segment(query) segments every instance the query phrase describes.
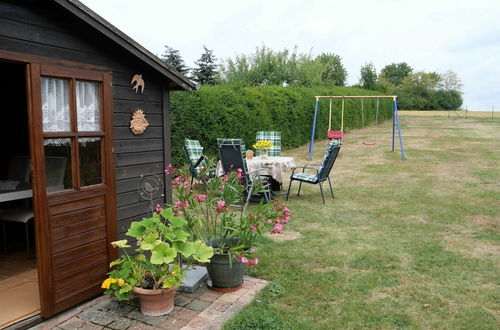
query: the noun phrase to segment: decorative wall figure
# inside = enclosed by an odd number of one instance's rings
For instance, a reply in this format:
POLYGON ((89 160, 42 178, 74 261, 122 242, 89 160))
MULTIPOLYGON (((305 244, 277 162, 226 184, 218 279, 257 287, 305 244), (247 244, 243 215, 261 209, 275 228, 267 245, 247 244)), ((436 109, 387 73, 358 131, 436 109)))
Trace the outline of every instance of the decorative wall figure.
POLYGON ((137 93, 140 88, 140 93, 143 94, 145 83, 143 79, 142 78, 142 74, 135 74, 132 79, 131 82, 132 85, 134 85, 133 90, 137 93))
POLYGON ((142 134, 146 129, 149 125, 148 121, 147 121, 143 112, 144 111, 140 109, 136 109, 132 115, 132 119, 130 124, 130 128, 133 133, 137 135, 142 134))

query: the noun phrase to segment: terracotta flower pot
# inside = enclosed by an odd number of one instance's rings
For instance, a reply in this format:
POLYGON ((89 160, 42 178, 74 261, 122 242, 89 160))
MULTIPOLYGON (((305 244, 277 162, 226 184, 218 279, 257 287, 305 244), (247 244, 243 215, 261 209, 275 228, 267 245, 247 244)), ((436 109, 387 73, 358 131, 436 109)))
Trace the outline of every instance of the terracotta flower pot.
POLYGON ((139 299, 141 311, 143 314, 151 316, 158 316, 167 314, 173 310, 174 306, 174 298, 177 291, 179 287, 175 287, 168 289, 156 289, 152 290, 148 289, 144 289, 139 287, 134 287, 133 290, 137 295, 139 299))

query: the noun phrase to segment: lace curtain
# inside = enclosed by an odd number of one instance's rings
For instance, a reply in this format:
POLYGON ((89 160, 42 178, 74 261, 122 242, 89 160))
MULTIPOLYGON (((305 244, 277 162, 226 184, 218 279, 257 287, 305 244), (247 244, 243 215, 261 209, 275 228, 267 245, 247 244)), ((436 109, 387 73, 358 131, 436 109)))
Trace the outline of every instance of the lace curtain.
MULTIPOLYGON (((42 96, 42 114, 43 128, 44 132, 71 132, 70 119, 69 81, 64 79, 42 77, 41 82, 42 96)), ((76 81, 76 98, 78 131, 101 131, 100 105, 100 84, 94 82, 76 81)), ((44 145, 64 145, 67 141, 64 139, 45 139, 44 145)), ((98 138, 86 138, 81 141, 84 145, 88 142, 93 142, 99 140, 98 138)))
POLYGON ((100 120, 100 101, 99 94, 100 92, 99 83, 81 81, 77 81, 76 86, 77 110, 78 131, 98 131, 101 129, 100 120))
POLYGON ((53 132, 70 131, 69 98, 69 84, 67 80, 61 79, 42 77, 41 82, 42 113, 43 123, 43 128, 44 132, 53 132))

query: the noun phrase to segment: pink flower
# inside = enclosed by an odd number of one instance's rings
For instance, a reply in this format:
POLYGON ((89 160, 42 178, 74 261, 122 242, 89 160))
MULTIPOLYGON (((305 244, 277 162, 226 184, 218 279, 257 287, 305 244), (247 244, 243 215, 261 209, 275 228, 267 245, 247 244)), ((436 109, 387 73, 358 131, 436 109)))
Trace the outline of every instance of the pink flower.
POLYGON ((220 200, 216 202, 217 209, 218 208, 223 208, 225 206, 225 202, 224 200, 220 200))
POLYGON ((252 232, 256 230, 257 229, 256 226, 252 225, 251 224, 250 228, 252 232))
POLYGON ((184 187, 187 188, 191 185, 190 184, 189 181, 184 181, 183 184, 184 187))
POLYGON ((186 201, 184 201, 183 206, 185 207, 189 207, 189 203, 186 199, 186 201))
POLYGON ((181 176, 179 176, 175 178, 174 181, 177 185, 181 183, 183 180, 181 176))
POLYGON ((175 207, 180 208, 182 209, 183 207, 183 203, 181 201, 177 200, 174 202, 175 207))
POLYGON ((278 217, 279 218, 275 218, 274 221, 276 223, 280 223, 281 221, 282 220, 278 217))
POLYGON ((270 224, 271 222, 271 220, 270 219, 266 219, 265 222, 266 224, 270 224))
POLYGON ((249 262, 253 265, 257 265, 259 261, 259 259, 258 258, 254 258, 249 262))
POLYGON ((179 216, 179 212, 176 210, 174 210, 174 216, 177 216, 175 217, 179 216))
POLYGON ((173 166, 174 165, 170 164, 165 168, 165 173, 167 174, 171 174, 174 170, 173 166))
POLYGON ((158 205, 157 203, 155 210, 156 213, 159 214, 160 214, 163 209, 162 208, 159 203, 158 205))
POLYGON ((243 170, 240 168, 238 168, 237 171, 237 179, 241 180, 244 176, 243 175, 243 170))
POLYGON ((207 197, 206 195, 198 195, 197 197, 197 201, 200 203, 204 201, 207 197))
POLYGON ((241 262, 245 264, 248 264, 249 262, 249 260, 244 256, 243 255, 240 259, 241 262))
POLYGON ((276 223, 274 227, 274 228, 271 233, 273 234, 277 234, 280 233, 283 228, 283 225, 279 223, 276 223))
POLYGON ((290 218, 290 215, 288 214, 284 216, 283 221, 284 223, 288 223, 290 218))

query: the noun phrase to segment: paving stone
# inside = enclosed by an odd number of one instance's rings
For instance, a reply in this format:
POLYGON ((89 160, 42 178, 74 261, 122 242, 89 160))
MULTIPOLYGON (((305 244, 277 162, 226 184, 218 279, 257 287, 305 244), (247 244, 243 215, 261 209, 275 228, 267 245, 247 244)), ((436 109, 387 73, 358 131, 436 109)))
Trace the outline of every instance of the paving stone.
POLYGON ((223 312, 215 309, 212 309, 208 308, 204 310, 197 316, 211 320, 214 320, 221 316, 223 312))
POLYGON ((198 297, 198 299, 203 301, 212 302, 216 300, 221 296, 223 295, 223 293, 212 291, 208 291, 203 293, 198 297))
POLYGON ((117 317, 117 316, 109 313, 91 308, 90 308, 77 315, 79 318, 84 320, 85 321, 94 323, 100 325, 105 326, 109 324, 114 321, 117 317))
POLYGON ((121 303, 117 304, 116 308, 108 310, 109 313, 120 316, 124 316, 128 315, 131 311, 136 309, 136 307, 126 303, 121 303))
POLYGON ((245 280, 243 283, 242 287, 245 289, 252 289, 255 285, 257 283, 245 280))
POLYGON ((107 326, 109 328, 117 330, 124 330, 129 328, 133 326, 138 323, 138 321, 130 319, 124 317, 120 317, 122 318, 117 319, 107 326))
POLYGON ((252 301, 253 301, 254 297, 255 296, 244 295, 240 297, 237 301, 243 304, 243 305, 247 305, 248 304, 252 301))
POLYGON ((192 302, 195 298, 186 297, 185 295, 180 295, 175 297, 174 304, 175 305, 182 307, 192 302))
POLYGON ((200 316, 196 317, 187 324, 186 327, 188 327, 196 329, 204 329, 208 327, 210 323, 210 320, 206 319, 207 318, 199 317, 200 316))
POLYGON ((178 319, 189 321, 196 317, 200 312, 195 310, 188 309, 183 307, 176 313, 175 317, 178 319))
POLYGON ((128 330, 157 330, 161 328, 153 326, 147 324, 138 322, 129 328, 128 330))
POLYGON ((165 321, 168 316, 169 315, 159 316, 148 316, 137 310, 132 310, 131 312, 127 314, 127 317, 146 324, 154 326, 158 326, 165 321))
POLYGON ((232 304, 225 302, 221 301, 217 301, 213 303, 206 309, 211 309, 216 310, 222 312, 226 311, 229 307, 232 304))
POLYGON ((232 303, 236 301, 239 297, 240 296, 231 293, 227 293, 218 298, 219 301, 223 301, 228 303, 232 303))
POLYGON ((197 299, 187 305, 185 307, 192 310, 201 311, 208 307, 211 303, 197 299))
POLYGON ((106 311, 115 309, 118 305, 118 302, 113 300, 105 300, 107 301, 103 301, 92 306, 92 308, 99 310, 106 311))
POLYGON ((188 322, 188 320, 185 320, 177 318, 169 317, 166 321, 159 325, 160 329, 174 330, 183 328, 188 322))
POLYGON ((192 293, 202 286, 208 277, 208 274, 206 268, 202 266, 192 266, 186 270, 186 276, 183 280, 183 282, 179 289, 180 292, 188 292, 192 293))
POLYGON ((264 283, 256 283, 254 287, 252 288, 257 291, 258 291, 265 287, 268 284, 264 283))
POLYGON ((105 328, 105 327, 94 324, 87 322, 80 328, 78 329, 83 330, 100 330, 105 328))
POLYGON ((86 323, 85 321, 75 316, 68 320, 58 325, 59 328, 67 330, 79 329, 80 328, 86 323))

